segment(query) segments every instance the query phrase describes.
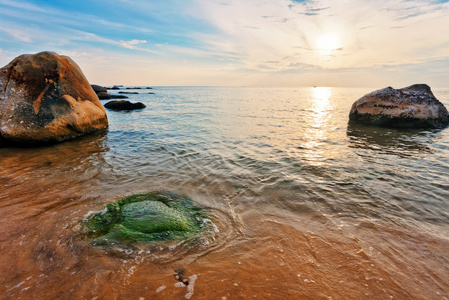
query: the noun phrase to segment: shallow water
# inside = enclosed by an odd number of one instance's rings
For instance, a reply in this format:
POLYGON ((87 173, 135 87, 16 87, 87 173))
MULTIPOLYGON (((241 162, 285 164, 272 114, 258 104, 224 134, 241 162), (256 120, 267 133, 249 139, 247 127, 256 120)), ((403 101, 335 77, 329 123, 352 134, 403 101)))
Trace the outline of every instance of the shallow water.
MULTIPOLYGON (((251 88, 158 87, 151 90, 137 90, 140 94, 130 95, 130 100, 144 102, 148 107, 142 111, 124 112, 108 111, 110 130, 53 146, 24 149, 12 148, 0 149, 0 299, 247 299, 449 299, 449 130, 397 130, 348 124, 348 113, 353 102, 374 89, 304 88, 293 89, 251 88), (107 250, 92 246, 80 237, 80 224, 86 215, 103 209, 106 204, 132 194, 152 190, 166 190, 187 194, 206 208, 218 230, 214 238, 200 244, 191 242, 142 245, 134 249, 107 250), (187 286, 175 278, 175 270, 183 269, 182 277, 190 282, 187 286)), ((449 89, 435 89, 433 94, 449 108, 449 89)))

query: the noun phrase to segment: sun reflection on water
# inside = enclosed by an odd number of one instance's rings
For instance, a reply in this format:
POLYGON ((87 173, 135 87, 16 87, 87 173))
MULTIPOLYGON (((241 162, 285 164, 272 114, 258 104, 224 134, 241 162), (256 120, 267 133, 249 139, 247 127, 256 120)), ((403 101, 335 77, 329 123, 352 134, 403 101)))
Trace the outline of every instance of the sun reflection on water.
POLYGON ((322 112, 327 109, 329 105, 329 101, 332 94, 331 88, 329 87, 314 87, 312 91, 312 95, 313 99, 312 99, 314 106, 314 110, 317 111, 322 112))
POLYGON ((329 113, 331 109, 330 99, 332 95, 332 89, 329 87, 313 87, 311 93, 311 104, 310 125, 309 130, 305 133, 307 154, 305 156, 309 161, 315 165, 322 165, 325 159, 324 154, 323 143, 327 138, 327 124, 329 117, 329 113))

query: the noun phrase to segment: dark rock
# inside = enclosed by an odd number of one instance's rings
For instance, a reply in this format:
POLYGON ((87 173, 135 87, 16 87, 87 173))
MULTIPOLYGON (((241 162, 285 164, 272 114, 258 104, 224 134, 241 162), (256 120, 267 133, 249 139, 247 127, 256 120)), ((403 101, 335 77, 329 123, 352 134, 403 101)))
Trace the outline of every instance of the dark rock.
POLYGON ((130 97, 123 95, 110 95, 111 97, 111 99, 127 99, 130 97))
POLYGON ((91 85, 92 88, 97 94, 101 92, 107 92, 107 88, 97 85, 91 85))
POLYGON ((86 78, 76 63, 68 57, 59 55, 53 52, 42 52, 34 55, 22 55, 16 58, 0 70, 0 135, 4 141, 25 145, 33 145, 42 143, 55 142, 69 139, 108 127, 108 122, 105 110, 86 78))
POLYGON ((112 96, 107 92, 101 92, 97 93, 98 98, 101 100, 107 100, 112 98, 112 96))
POLYGON ((142 109, 146 107, 143 103, 139 102, 135 103, 131 103, 130 101, 124 100, 118 100, 116 101, 111 101, 105 104, 104 106, 109 109, 114 110, 131 110, 142 109))
POLYGON ((400 89, 395 89, 391 87, 375 91, 364 96, 355 102, 352 106, 349 116, 349 120, 367 124, 381 126, 404 128, 441 128, 449 125, 449 113, 442 103, 435 98, 428 85, 422 84, 416 84, 400 89))
POLYGON ((111 99, 111 95, 108 93, 107 88, 97 85, 91 85, 93 89, 97 95, 100 100, 106 100, 111 99))
POLYGON ((423 92, 428 94, 435 98, 435 97, 432 92, 430 87, 426 84, 413 84, 413 85, 400 89, 404 92, 423 92))
POLYGON ((118 86, 120 85, 115 85, 112 87, 108 89, 115 90, 119 90, 121 86, 122 85, 118 86))
POLYGON ((152 89, 152 87, 146 87, 146 89, 152 89))
POLYGON ((121 94, 140 94, 137 92, 131 92, 130 92, 121 91, 117 93, 121 94))
POLYGON ((154 92, 150 92, 147 94, 156 94, 154 92))

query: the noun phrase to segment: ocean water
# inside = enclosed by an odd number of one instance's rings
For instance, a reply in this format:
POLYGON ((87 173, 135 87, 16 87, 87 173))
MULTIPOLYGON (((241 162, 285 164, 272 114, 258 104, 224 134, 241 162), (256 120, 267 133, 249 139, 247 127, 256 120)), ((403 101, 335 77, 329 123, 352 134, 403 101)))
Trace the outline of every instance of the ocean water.
MULTIPOLYGON (((140 101, 148 106, 143 110, 128 112, 107 111, 110 125, 109 130, 52 146, 36 148, 0 148, 0 299, 305 299, 449 299, 449 130, 405 130, 372 127, 347 123, 352 102, 376 88, 289 88, 155 87, 151 90, 136 88, 137 95, 128 95, 133 102, 140 101), (88 241, 78 238, 83 218, 126 196, 152 190, 165 190, 186 194, 205 207, 217 229, 216 237, 203 244, 183 243, 166 243, 159 246, 109 250, 91 246, 88 241), (180 270, 189 282, 187 286, 175 279, 175 270, 180 270)), ((436 97, 449 108, 449 88, 432 90, 436 97)))

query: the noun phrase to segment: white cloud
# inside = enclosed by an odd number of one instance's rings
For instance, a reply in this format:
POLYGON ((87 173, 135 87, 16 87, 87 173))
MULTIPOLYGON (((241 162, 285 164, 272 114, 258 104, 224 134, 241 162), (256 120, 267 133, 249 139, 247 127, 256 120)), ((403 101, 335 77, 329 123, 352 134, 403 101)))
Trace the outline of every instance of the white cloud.
POLYGON ((36 36, 32 34, 34 30, 27 28, 23 28, 16 26, 15 27, 12 23, 10 26, 3 26, 3 23, 0 29, 0 31, 5 33, 11 37, 19 41, 27 43, 31 43, 32 41, 31 35, 32 36, 36 36))
POLYGON ((130 41, 120 41, 120 44, 124 47, 130 49, 135 49, 135 45, 147 43, 147 41, 145 40, 140 40, 134 39, 130 41))
POLYGON ((285 70, 296 64, 311 64, 328 69, 368 67, 376 65, 387 60, 402 64, 411 63, 415 60, 429 58, 449 52, 448 42, 449 36, 443 31, 449 27, 449 4, 432 5, 427 1, 381 0, 377 1, 361 0, 335 1, 327 0, 306 2, 293 5, 291 0, 267 1, 232 1, 224 2, 197 0, 203 19, 216 28, 219 34, 196 35, 212 51, 220 51, 239 58, 249 69, 276 72, 285 70), (341 49, 327 52, 318 51, 317 41, 326 34, 336 34, 341 41, 341 49))
MULTIPOLYGON (((449 3, 441 3, 431 0, 346 0, 342 1, 324 0, 297 1, 287 0, 194 0, 178 2, 174 9, 166 9, 173 5, 173 1, 161 1, 125 0, 127 15, 134 18, 113 18, 110 13, 120 7, 115 3, 103 11, 91 11, 92 15, 64 10, 59 6, 49 3, 36 6, 25 1, 0 0, 2 23, 1 30, 7 34, 1 34, 2 50, 0 60, 5 62, 8 55, 19 55, 18 51, 32 51, 52 50, 72 56, 100 83, 125 73, 129 75, 129 80, 151 79, 161 84, 191 84, 195 85, 214 84, 262 84, 327 84, 312 81, 329 77, 329 84, 355 80, 362 82, 380 75, 380 81, 397 77, 395 72, 407 73, 408 78, 424 76, 428 72, 437 73, 435 60, 447 63, 449 59, 449 36, 445 32, 449 25, 449 3), (320 37, 334 33, 340 40, 341 50, 319 51, 317 43, 320 37), (390 72, 390 76, 384 76, 383 72, 390 72), (137 73, 146 76, 133 77, 137 73)), ((441 78, 449 76, 448 71, 441 67, 438 71, 441 78)))

